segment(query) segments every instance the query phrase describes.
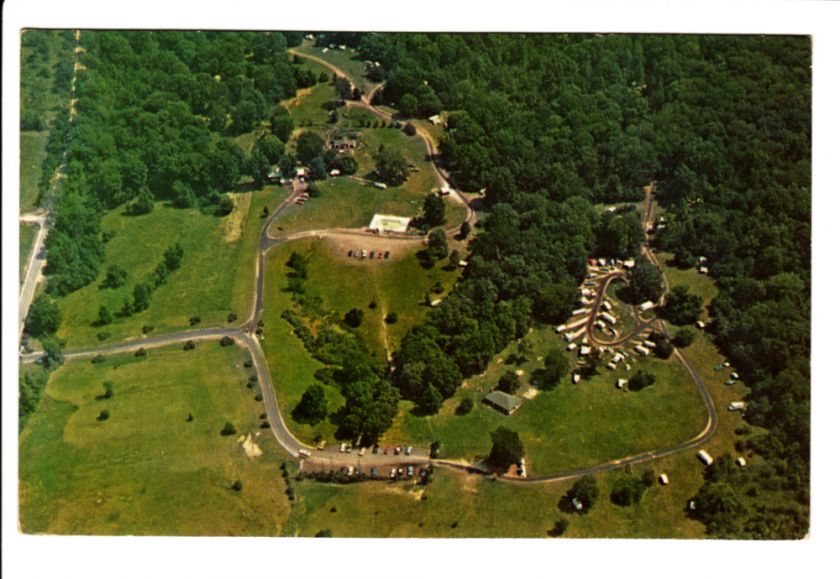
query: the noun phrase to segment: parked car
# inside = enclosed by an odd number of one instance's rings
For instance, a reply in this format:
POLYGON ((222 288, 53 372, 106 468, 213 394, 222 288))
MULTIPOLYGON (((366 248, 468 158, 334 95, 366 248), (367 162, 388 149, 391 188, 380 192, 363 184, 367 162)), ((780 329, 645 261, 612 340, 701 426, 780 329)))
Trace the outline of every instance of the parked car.
POLYGON ((413 447, 409 446, 405 449, 405 455, 411 455, 413 450, 413 447))
POLYGON ((359 456, 364 456, 366 452, 367 449, 365 447, 361 447, 358 453, 359 456))
POLYGON ((401 451, 401 447, 400 446, 396 446, 398 447, 395 447, 394 452, 395 455, 399 455, 401 451))
POLYGON ((342 442, 340 446, 339 451, 340 453, 344 453, 346 449, 347 445, 346 443, 342 442))
POLYGON ((377 473, 377 469, 376 467, 372 467, 370 470, 370 473, 371 477, 376 477, 377 473))
POLYGON ((398 476, 402 476, 404 471, 403 471, 402 467, 399 467, 397 470, 397 474, 398 476))
POLYGON ((391 467, 393 468, 390 469, 389 478, 394 479, 396 475, 396 468, 391 467))
POLYGON ((726 386, 727 385, 733 385, 735 384, 735 380, 729 379, 725 381, 726 386))
POLYGON ((408 466, 407 469, 407 474, 409 477, 413 477, 414 473, 414 467, 412 466, 408 466))
POLYGON ((311 452, 305 449, 299 449, 298 453, 303 457, 309 457, 311 456, 311 452))

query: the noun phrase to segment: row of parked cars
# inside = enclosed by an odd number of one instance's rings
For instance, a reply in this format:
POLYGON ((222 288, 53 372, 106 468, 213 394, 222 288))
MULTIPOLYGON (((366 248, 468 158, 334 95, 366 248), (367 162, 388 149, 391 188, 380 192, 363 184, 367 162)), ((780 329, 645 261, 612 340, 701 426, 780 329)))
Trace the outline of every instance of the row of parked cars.
POLYGON ((390 256, 390 251, 378 252, 374 250, 367 251, 367 249, 357 250, 359 249, 354 250, 348 250, 347 257, 376 259, 374 258, 383 259, 388 259, 390 256))
MULTIPOLYGON (((411 464, 405 468, 401 467, 390 467, 388 474, 388 478, 394 480, 405 477, 412 478, 416 475, 422 478, 426 476, 427 473, 425 468, 416 469, 411 464)), ((350 476, 358 476, 364 474, 360 466, 347 466, 342 468, 342 472, 350 476)), ((384 477, 385 473, 384 469, 380 471, 379 467, 371 467, 368 475, 372 478, 379 478, 384 477)))
MULTIPOLYGON (((413 446, 408 446, 404 448, 401 446, 397 446, 392 449, 387 446, 382 447, 378 444, 374 444, 371 448, 372 454, 378 454, 382 451, 382 454, 389 454, 390 451, 395 455, 399 455, 404 452, 405 456, 410 456, 413 452, 413 446)), ((342 442, 339 448, 339 452, 344 453, 352 453, 355 449, 354 445, 342 442)), ((364 456, 367 451, 367 447, 360 447, 358 450, 358 456, 364 456)))

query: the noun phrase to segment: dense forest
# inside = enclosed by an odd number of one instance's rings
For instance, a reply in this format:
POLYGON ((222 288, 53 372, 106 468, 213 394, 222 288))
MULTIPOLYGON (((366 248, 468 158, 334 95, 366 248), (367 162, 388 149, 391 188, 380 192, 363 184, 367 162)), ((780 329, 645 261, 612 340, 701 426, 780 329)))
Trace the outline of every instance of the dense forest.
MULTIPOLYGON (((57 209, 56 223, 47 242, 49 292, 61 295, 90 283, 98 275, 104 252, 98 217, 105 211, 126 203, 129 213, 150 212, 155 200, 168 200, 181 207, 198 206, 209 211, 225 211, 224 194, 235 186, 243 173, 251 173, 250 165, 256 163, 264 173, 268 168, 262 153, 249 160, 231 138, 254 128, 259 121, 276 117, 278 100, 293 96, 300 85, 315 80, 297 73, 286 51, 287 38, 298 44, 300 34, 235 33, 129 32, 84 31, 83 70, 78 71, 76 115, 64 139, 69 145, 68 178, 57 209)), ((289 131, 278 122, 275 135, 287 140, 289 131)))
MULTIPOLYGON (((441 147, 441 161, 462 189, 484 189, 491 210, 471 248, 471 265, 451 297, 408 335, 396 357, 395 384, 425 411, 434 412, 443 399, 453 394, 462 377, 482 371, 490 357, 537 318, 560 319, 569 312, 585 258, 594 249, 605 251, 606 236, 617 234, 591 210, 591 203, 639 199, 643 183, 658 181, 658 199, 668 214, 669 225, 656 240, 660 247, 675 252, 678 265, 688 268, 706 256, 721 293, 712 305, 710 332, 752 389, 747 419, 767 431, 750 439, 749 446, 766 460, 748 472, 729 468, 726 458, 713 470, 697 498, 699 517, 715 537, 801 538, 808 530, 810 435, 810 46, 807 38, 743 36, 618 36, 363 34, 342 34, 320 38, 357 46, 363 58, 382 62, 387 83, 380 97, 406 115, 452 111, 441 147)), ((607 243, 616 254, 632 251, 639 238, 632 227, 621 227, 620 238, 607 243)))

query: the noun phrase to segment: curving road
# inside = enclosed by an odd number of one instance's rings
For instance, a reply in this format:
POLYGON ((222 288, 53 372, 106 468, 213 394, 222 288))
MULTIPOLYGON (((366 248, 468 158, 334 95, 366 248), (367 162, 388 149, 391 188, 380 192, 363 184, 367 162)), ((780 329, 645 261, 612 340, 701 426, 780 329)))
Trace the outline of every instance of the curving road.
MULTIPOLYGON (((292 183, 289 196, 276 207, 261 230, 258 251, 255 257, 255 294, 251 315, 240 326, 191 330, 90 348, 71 350, 64 353, 65 358, 72 359, 134 351, 140 348, 158 348, 186 341, 207 341, 229 337, 250 353, 254 363, 271 431, 282 448, 295 457, 303 450, 312 455, 305 461, 330 468, 354 465, 432 464, 464 472, 490 475, 502 481, 519 484, 530 484, 561 481, 658 459, 703 444, 715 433, 718 421, 712 398, 701 378, 679 350, 675 348, 675 354, 694 380, 706 406, 708 418, 705 428, 693 438, 678 445, 649 451, 592 466, 538 477, 524 478, 502 475, 485 470, 478 466, 445 459, 427 459, 427 449, 417 449, 414 456, 373 454, 362 457, 356 454, 340 453, 338 447, 331 446, 319 451, 301 442, 291 433, 280 413, 272 378, 257 332, 263 311, 267 252, 288 240, 309 236, 344 235, 376 236, 363 230, 342 229, 306 231, 276 238, 270 234, 270 226, 281 213, 306 186, 296 180, 292 183)), ((598 341, 592 336, 591 329, 610 282, 624 274, 619 272, 603 277, 586 326, 587 334, 596 345, 614 345, 598 341)), ((431 136, 418 126, 418 133, 425 143, 441 184, 449 185, 448 174, 437 165, 437 151, 431 136)), ((654 323, 667 336, 667 329, 662 321, 645 322, 636 318, 637 324, 632 332, 618 340, 615 344, 626 342, 654 323)), ((644 220, 646 226, 653 221, 653 185, 646 188, 644 220)), ((450 186, 456 199, 467 208, 467 222, 474 223, 475 213, 462 192, 450 186)), ((290 53, 319 62, 345 78, 343 71, 319 58, 291 49, 290 53)), ((352 105, 363 107, 390 121, 391 115, 369 104, 369 97, 352 105)), ((646 233, 642 253, 661 269, 655 255, 649 247, 649 238, 646 233)), ((21 355, 22 362, 33 362, 44 356, 43 352, 21 355)), ((407 241, 422 242, 422 238, 406 236, 407 241)), ((452 228, 447 234, 454 234, 460 228, 452 228)))

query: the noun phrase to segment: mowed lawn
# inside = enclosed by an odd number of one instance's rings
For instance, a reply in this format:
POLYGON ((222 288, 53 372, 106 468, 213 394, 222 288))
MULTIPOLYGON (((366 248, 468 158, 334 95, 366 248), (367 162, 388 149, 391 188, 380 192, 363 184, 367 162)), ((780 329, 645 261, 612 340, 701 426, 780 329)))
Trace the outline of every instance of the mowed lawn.
POLYGON ((194 327, 218 326, 225 323, 229 313, 236 313, 238 325, 249 316, 253 304, 257 247, 264 220, 261 216, 263 207, 273 209, 287 193, 278 187, 270 186, 258 192, 235 195, 237 207, 231 214, 222 218, 204 214, 196 209, 177 209, 160 202, 149 215, 127 216, 120 207, 104 216, 101 230, 115 234, 106 245, 106 258, 98 278, 87 286, 57 300, 64 317, 58 335, 71 348, 101 343, 96 334, 102 332, 110 333, 106 343, 140 337, 144 325, 152 325, 156 334, 188 329, 191 317, 200 317, 202 321, 194 327), (115 314, 121 310, 125 299, 133 300, 133 285, 147 280, 162 260, 165 249, 177 242, 185 249, 182 264, 165 283, 154 291, 149 309, 124 318, 116 316, 113 323, 103 327, 95 326, 100 306, 105 305, 115 314), (129 283, 117 289, 99 288, 111 264, 124 268, 129 273, 129 283))
POLYGON ((246 388, 248 372, 241 367, 246 354, 236 347, 224 348, 214 342, 201 344, 189 353, 177 347, 150 351, 145 359, 127 355, 109 357, 104 364, 92 364, 90 360, 69 361, 51 376, 40 406, 20 435, 20 525, 25 533, 143 535, 277 535, 290 507, 277 464, 281 453, 269 430, 259 429, 262 403, 254 400, 254 390, 246 388), (250 434, 264 454, 248 458, 238 436, 250 434), (99 399, 105 380, 114 383, 111 399, 99 399), (233 436, 219 435, 226 421, 232 422, 239 432, 233 436), (244 485, 239 493, 230 488, 237 479, 244 485), (102 410, 110 411, 108 420, 97 420, 102 410))
POLYGON ((307 480, 295 483, 303 502, 289 521, 287 532, 293 529, 302 536, 314 536, 319 530, 330 529, 335 537, 488 537, 492 538, 545 537, 558 518, 565 517, 570 521, 565 537, 682 538, 701 538, 704 534, 703 525, 686 517, 683 509, 702 483, 702 466, 691 454, 655 461, 648 466, 634 468, 633 473, 638 476, 645 468, 653 468, 657 474, 666 470, 673 481, 670 486, 655 485, 647 490, 639 504, 631 507, 613 505, 609 499, 610 486, 623 471, 596 475, 600 495, 594 507, 586 515, 571 515, 558 510, 557 503, 572 485, 573 481, 527 485, 512 485, 473 475, 465 475, 438 468, 431 483, 425 487, 408 483, 373 482, 351 485, 317 483, 307 480))
POLYGON ((22 131, 20 137, 20 212, 25 212, 34 208, 38 199, 38 185, 41 175, 42 164, 46 156, 46 145, 49 133, 48 131, 22 131))
MULTIPOLYGON (((356 57, 356 53, 349 48, 343 51, 339 49, 337 44, 335 48, 331 48, 325 53, 322 52, 325 47, 316 47, 312 41, 305 41, 302 45, 297 48, 300 52, 312 55, 321 59, 337 67, 347 75, 354 86, 358 87, 362 93, 366 93, 368 88, 374 84, 367 80, 365 76, 366 66, 364 62, 356 57)), ((332 77, 332 70, 329 75, 332 77)))
POLYGON ((20 223, 19 226, 19 253, 20 265, 19 269, 20 275, 20 283, 23 283, 23 280, 33 246, 39 230, 39 225, 20 223))
POLYGON ((541 392, 523 404, 512 416, 506 416, 482 403, 482 399, 497 383, 500 376, 507 370, 522 370, 520 397, 528 393, 527 381, 534 370, 542 366, 542 357, 552 348, 563 348, 566 344, 547 327, 532 332, 528 339, 532 351, 523 364, 506 364, 509 354, 518 354, 517 345, 511 345, 496 358, 484 374, 469 380, 433 417, 415 417, 405 402, 395 424, 385 437, 386 443, 427 445, 432 441, 441 441, 441 457, 479 460, 489 454, 491 444, 489 433, 501 425, 519 433, 524 445, 529 472, 534 476, 556 473, 600 463, 651 450, 664 448, 690 439, 701 431, 707 419, 702 400, 690 376, 676 360, 645 359, 631 362, 631 370, 610 371, 602 367, 598 375, 574 385, 566 376, 554 390, 541 392), (656 376, 656 384, 640 392, 624 392, 614 387, 617 377, 628 378, 639 369, 651 370, 656 376), (455 415, 455 408, 463 397, 473 398, 475 408, 465 416, 455 415))
MULTIPOLYGON (((374 157, 380 146, 400 149, 409 163, 413 163, 419 170, 410 173, 408 178, 402 185, 381 190, 351 177, 331 178, 316 184, 322 195, 311 199, 305 204, 293 206, 275 222, 286 233, 316 229, 343 227, 357 228, 367 226, 375 213, 390 214, 409 217, 421 215, 424 199, 437 185, 434 169, 428 160, 424 143, 417 137, 409 137, 396 129, 382 128, 359 130, 360 145, 356 152, 356 158, 359 163, 358 177, 365 177, 376 168, 374 157)), ((447 198, 446 209, 446 228, 452 228, 462 222, 466 215, 466 209, 447 198)))
MULTIPOLYGON (((402 338, 430 310, 424 303, 425 294, 439 280, 445 292, 450 291, 459 273, 442 269, 444 262, 429 271, 420 267, 415 248, 386 260, 355 259, 347 257, 347 245, 331 240, 304 239, 284 244, 271 252, 267 259, 264 347, 278 394, 279 403, 285 419, 297 436, 311 443, 317 435, 332 436, 336 427, 325 422, 313 427, 297 423, 291 418, 291 412, 306 388, 315 381, 313 375, 321 365, 304 348, 287 321, 281 318, 282 312, 293 307, 292 296, 286 291, 288 267, 284 266, 293 250, 307 257, 308 263, 307 295, 321 297, 324 309, 340 319, 353 307, 364 311, 364 320, 358 331, 372 355, 384 364, 386 349, 394 352, 402 338), (384 318, 388 312, 398 313, 398 322, 386 325, 384 318), (375 309, 368 308, 372 300, 378 304, 375 309)), ((343 405, 343 399, 338 392, 327 389, 330 413, 343 405)), ((375 247, 375 237, 368 246, 375 247)))

